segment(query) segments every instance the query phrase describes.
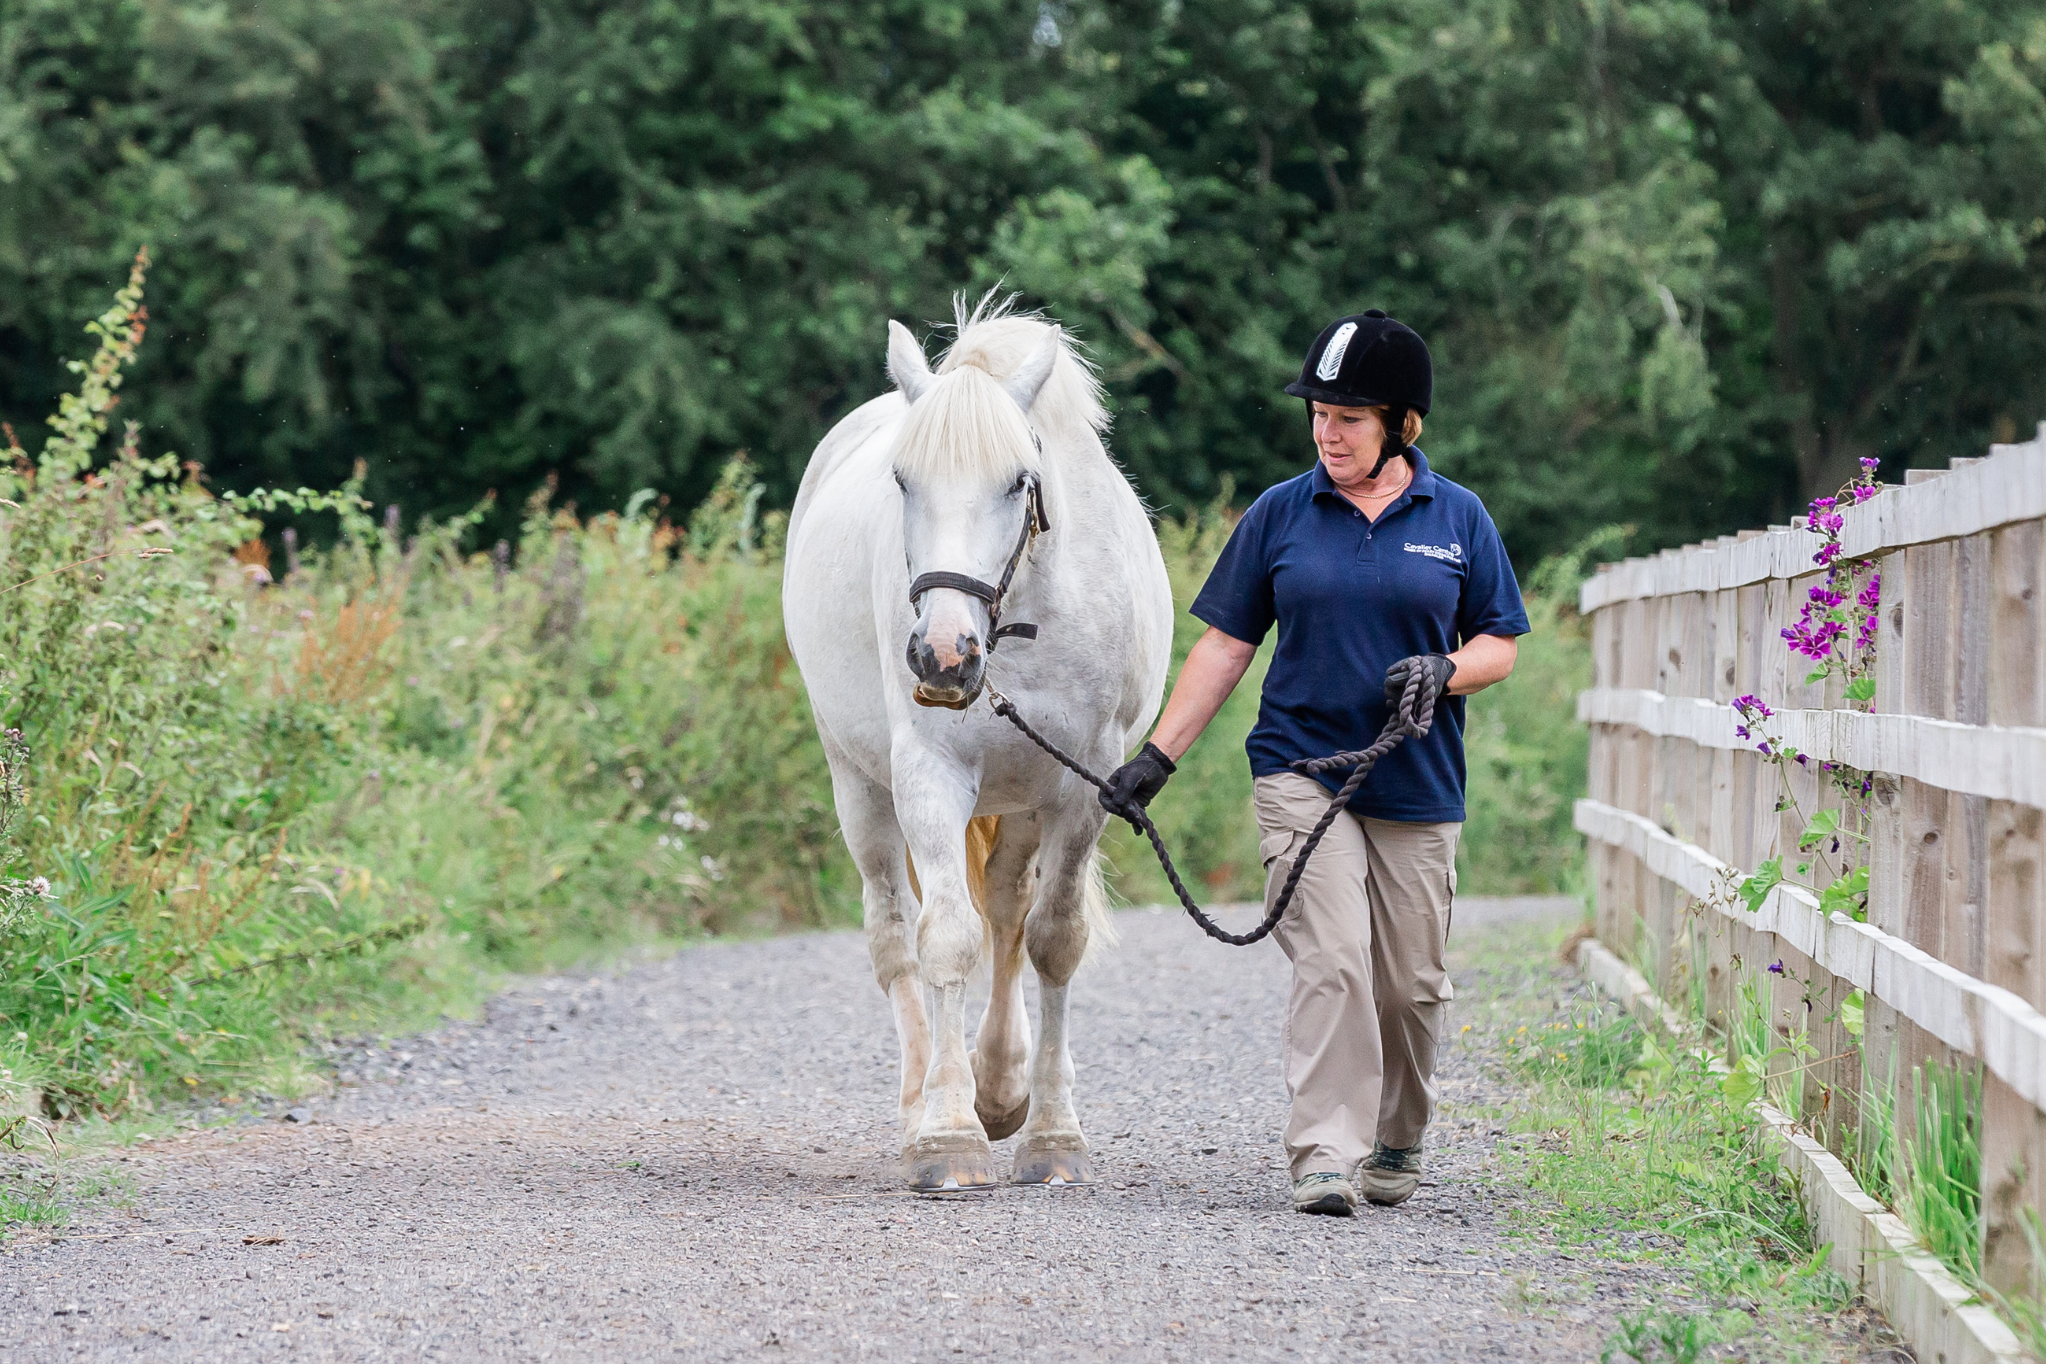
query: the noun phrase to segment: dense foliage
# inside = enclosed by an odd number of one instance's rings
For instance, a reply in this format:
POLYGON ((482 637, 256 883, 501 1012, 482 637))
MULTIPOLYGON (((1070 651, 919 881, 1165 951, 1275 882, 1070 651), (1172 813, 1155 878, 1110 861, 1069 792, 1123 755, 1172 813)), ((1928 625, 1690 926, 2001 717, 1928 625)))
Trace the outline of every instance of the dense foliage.
POLYGON ((5 0, 0 5, 0 414, 16 421, 51 408, 76 328, 144 242, 162 259, 155 318, 176 343, 153 350, 133 415, 223 486, 337 484, 364 458, 374 499, 446 518, 499 489, 495 530, 550 472, 585 507, 617 507, 644 486, 693 506, 734 451, 750 450, 777 503, 828 422, 881 387, 882 319, 947 317, 950 291, 1006 281, 1076 325, 1106 370, 1119 418, 1116 448, 1157 503, 1199 506, 1223 485, 1252 492, 1301 465, 1300 413, 1276 393, 1315 328, 1338 311, 1382 304, 1430 337, 1441 369, 1430 454, 1487 498, 1523 565, 1612 521, 1639 525, 1638 548, 1776 519, 1874 455, 1891 467, 1976 453, 2046 415, 2046 16, 2032 0, 1761 4, 1746 0, 750 0, 5 0))
MULTIPOLYGON (((643 941, 857 922, 859 885, 838 835, 826 765, 779 623, 781 513, 761 510, 759 483, 735 460, 683 526, 670 523, 651 492, 588 519, 554 507, 544 486, 523 508, 513 542, 464 553, 474 517, 406 533, 369 515, 358 490, 215 495, 173 460, 111 435, 114 401, 145 334, 139 261, 62 404, 59 437, 0 472, 0 1019, 0 1129, 25 1105, 58 1117, 125 1109, 169 1089, 232 1093, 288 1088, 309 1034, 377 1028, 475 997, 500 971, 564 963, 643 941), (330 548, 270 550, 262 520, 320 510, 341 527, 330 548)), ((1516 686, 1480 696, 1470 710, 1474 814, 1463 848, 1466 891, 1554 889, 1575 857, 1568 805, 1583 783, 1584 740, 1567 707, 1585 666, 1581 640, 1546 598, 1516 686)), ((1242 745, 1256 706, 1245 687, 1154 811, 1212 898, 1244 898, 1261 884, 1242 745)), ((1220 507, 1161 527, 1181 601, 1199 585, 1230 524, 1220 507)), ((1109 841, 1120 889, 1135 900, 1158 893, 1147 847, 1125 834, 1109 841)))

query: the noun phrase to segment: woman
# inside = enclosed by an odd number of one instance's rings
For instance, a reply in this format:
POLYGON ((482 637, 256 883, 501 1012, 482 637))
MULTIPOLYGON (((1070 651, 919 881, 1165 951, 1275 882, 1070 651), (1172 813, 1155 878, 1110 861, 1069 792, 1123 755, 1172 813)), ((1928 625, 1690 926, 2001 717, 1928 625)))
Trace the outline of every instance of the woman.
POLYGON ((1247 740, 1269 907, 1297 851, 1346 773, 1315 779, 1290 771, 1289 762, 1368 747, 1408 678, 1417 670, 1437 708, 1429 733, 1408 739, 1379 763, 1317 848, 1274 935, 1294 968, 1282 1051, 1292 1107, 1285 1135, 1299 1211, 1349 1216, 1357 1203, 1352 1171, 1368 1200, 1388 1207, 1406 1200, 1420 1183, 1422 1138, 1435 1108, 1434 1068, 1451 990, 1443 959, 1455 885, 1454 856, 1464 814, 1463 697, 1508 677, 1529 621, 1496 528, 1477 496, 1433 472, 1415 444, 1432 396, 1432 364, 1420 336, 1377 309, 1335 321, 1317 337, 1289 394, 1306 399, 1319 459, 1308 472, 1266 491, 1241 519, 1191 610, 1210 627, 1190 652, 1151 740, 1111 777, 1104 806, 1148 805, 1240 680, 1271 625, 1279 630, 1257 724, 1247 740))

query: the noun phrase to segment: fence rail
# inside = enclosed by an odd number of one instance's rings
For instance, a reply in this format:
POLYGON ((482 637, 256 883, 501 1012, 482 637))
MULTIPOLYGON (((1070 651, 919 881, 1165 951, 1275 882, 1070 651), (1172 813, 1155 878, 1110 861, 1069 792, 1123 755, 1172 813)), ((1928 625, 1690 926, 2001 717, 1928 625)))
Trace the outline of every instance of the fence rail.
POLYGON ((2023 1210, 2046 1212, 2046 853, 2046 424, 2035 440, 1913 477, 1846 512, 1842 557, 1870 560, 1882 577, 1872 711, 1849 703, 1839 677, 1812 683, 1781 637, 1820 572, 1812 558, 1820 539, 1800 526, 1776 527, 1610 567, 1582 589, 1594 650, 1594 688, 1580 696, 1578 715, 1591 729, 1590 793, 1575 816, 1591 843, 1598 936, 1673 999, 1687 997, 1723 1030, 1759 998, 1781 1032, 1807 1019, 1812 1063, 1781 1067, 1800 1116, 1831 1151, 1852 1158, 1876 1139, 1870 1125, 1887 1109, 1898 1133, 1910 1131, 1914 1068, 1935 1060, 1983 1067, 1983 1275, 1995 1288, 2035 1290, 2023 1210), (1826 762, 1869 773, 1867 847, 1849 841, 1843 856, 1868 866, 1867 922, 1823 910, 1810 890, 1779 884, 1752 910, 1733 889, 1768 857, 1798 861, 1797 839, 1815 813, 1843 803, 1816 769, 1826 762), (1769 732, 1812 762, 1779 770, 1739 734, 1734 699, 1750 693, 1774 707, 1769 732), (1851 1028, 1853 991, 1865 998, 1860 1036, 1851 1028))

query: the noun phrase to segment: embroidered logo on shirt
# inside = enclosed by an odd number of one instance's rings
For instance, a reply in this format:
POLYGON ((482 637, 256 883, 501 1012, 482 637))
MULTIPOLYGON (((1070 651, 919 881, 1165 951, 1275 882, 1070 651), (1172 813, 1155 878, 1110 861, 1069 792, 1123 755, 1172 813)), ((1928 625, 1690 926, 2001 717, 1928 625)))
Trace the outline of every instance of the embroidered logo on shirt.
POLYGON ((1417 544, 1408 541, 1404 546, 1406 552, 1421 554, 1434 559, 1459 564, 1463 562, 1463 552, 1460 544, 1453 543, 1446 548, 1439 546, 1417 544))
POLYGON ((1345 322, 1337 330, 1330 340, 1316 368, 1316 376, 1323 381, 1332 381, 1337 378, 1348 346, 1358 328, 1355 322, 1345 322))

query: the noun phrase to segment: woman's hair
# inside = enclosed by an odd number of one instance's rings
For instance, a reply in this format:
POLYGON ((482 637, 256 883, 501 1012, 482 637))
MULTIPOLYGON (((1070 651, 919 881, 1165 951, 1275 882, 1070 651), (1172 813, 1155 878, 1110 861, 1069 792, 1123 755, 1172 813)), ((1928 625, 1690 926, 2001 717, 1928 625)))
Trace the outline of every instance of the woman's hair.
MULTIPOLYGON (((1400 438, 1404 445, 1413 445, 1419 440, 1424 424, 1422 414, 1413 408, 1407 408, 1400 438)), ((1370 409, 1377 414, 1381 423, 1390 435, 1390 423, 1389 418, 1392 408, 1381 406, 1370 409)))

